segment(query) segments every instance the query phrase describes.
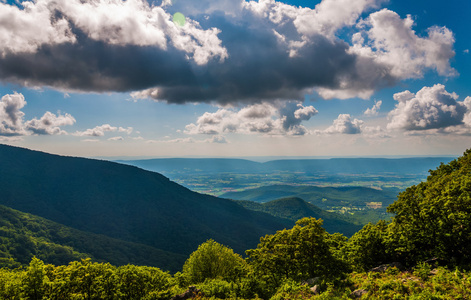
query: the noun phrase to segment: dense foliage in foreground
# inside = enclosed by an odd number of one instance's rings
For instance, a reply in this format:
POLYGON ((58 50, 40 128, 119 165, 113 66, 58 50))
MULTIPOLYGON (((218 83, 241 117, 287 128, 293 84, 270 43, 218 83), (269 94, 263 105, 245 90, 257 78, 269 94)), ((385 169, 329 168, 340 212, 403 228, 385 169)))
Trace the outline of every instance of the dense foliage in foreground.
MULTIPOLYGON (((202 281, 194 284, 200 292, 194 297, 198 299, 262 299, 280 300, 285 299, 356 299, 471 299, 471 272, 464 272, 457 269, 452 270, 442 267, 432 269, 428 264, 422 264, 408 271, 400 271, 394 267, 388 269, 383 273, 376 272, 350 273, 340 280, 320 280, 315 284, 319 287, 316 293, 312 292, 309 284, 286 278, 282 280, 276 290, 264 295, 263 281, 249 273, 235 275, 240 269, 228 276, 210 276, 202 281)), ((87 259, 64 266, 45 265, 41 260, 34 258, 26 269, 0 269, 0 299, 170 299, 187 291, 187 283, 183 277, 193 275, 186 273, 178 273, 173 277, 157 268, 131 265, 116 267, 106 263, 94 263, 87 259)))
POLYGON ((115 267, 107 263, 92 263, 89 259, 85 259, 80 262, 72 262, 66 266, 45 265, 41 260, 33 258, 28 268, 11 270, 7 269, 0 270, 0 299, 144 299, 164 299, 171 295, 172 279, 170 275, 155 267, 141 267, 130 265, 119 267, 115 267))
POLYGON ((411 187, 399 195, 397 201, 387 209, 395 215, 390 222, 381 221, 376 224, 368 224, 349 239, 340 234, 329 234, 322 226, 322 221, 314 218, 304 218, 296 222, 295 226, 261 238, 257 248, 248 250, 246 260, 231 249, 212 240, 207 241, 199 246, 186 261, 181 272, 172 275, 157 268, 128 265, 115 267, 107 263, 95 263, 87 259, 64 266, 46 265, 35 257, 27 268, 0 269, 0 299, 169 299, 183 292, 190 286, 196 286, 200 292, 195 297, 201 299, 348 299, 352 298, 375 299, 469 299, 471 295, 471 214, 471 149, 462 157, 431 172, 426 182, 411 187), (395 267, 384 267, 380 273, 369 270, 375 266, 394 262, 395 266, 405 266, 405 271, 400 271, 395 267))

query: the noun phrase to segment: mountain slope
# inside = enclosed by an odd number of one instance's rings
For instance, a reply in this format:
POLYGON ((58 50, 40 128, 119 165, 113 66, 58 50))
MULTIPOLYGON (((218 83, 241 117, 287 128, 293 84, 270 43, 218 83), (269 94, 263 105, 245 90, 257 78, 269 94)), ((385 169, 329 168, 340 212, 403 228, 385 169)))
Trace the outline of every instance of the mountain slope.
POLYGON ((288 222, 269 215, 248 210, 232 201, 195 193, 171 181, 159 174, 143 170, 136 167, 106 161, 58 156, 0 144, 0 158, 2 162, 0 187, 1 195, 0 204, 25 212, 34 214, 73 228, 132 242, 139 243, 167 251, 187 255, 196 249, 198 245, 211 238, 232 248, 239 253, 256 246, 261 236, 286 227, 288 222))
POLYGON ((105 261, 115 265, 133 264, 140 265, 158 266, 165 270, 174 272, 179 271, 187 256, 167 252, 144 245, 118 240, 101 235, 84 232, 56 223, 40 217, 25 213, 0 205, 0 267, 16 267, 29 264, 33 255, 47 263, 58 265, 67 264, 71 261, 89 257, 97 261, 105 261))
POLYGON ((239 201, 237 202, 249 209, 265 212, 277 217, 289 219, 294 223, 298 220, 305 217, 313 217, 323 219, 323 227, 330 233, 340 232, 347 236, 351 236, 360 229, 362 226, 351 223, 344 217, 335 213, 331 213, 323 210, 314 205, 308 203, 302 199, 297 197, 287 197, 264 203, 259 203, 251 201, 239 201))
POLYGON ((397 189, 388 189, 380 190, 363 187, 327 187, 305 186, 277 185, 271 185, 258 188, 250 189, 238 192, 229 192, 222 195, 221 197, 237 200, 246 200, 258 202, 266 202, 285 197, 298 197, 323 209, 335 206, 346 206, 351 205, 360 206, 364 206, 366 202, 382 202, 384 207, 394 202, 398 191, 397 189))

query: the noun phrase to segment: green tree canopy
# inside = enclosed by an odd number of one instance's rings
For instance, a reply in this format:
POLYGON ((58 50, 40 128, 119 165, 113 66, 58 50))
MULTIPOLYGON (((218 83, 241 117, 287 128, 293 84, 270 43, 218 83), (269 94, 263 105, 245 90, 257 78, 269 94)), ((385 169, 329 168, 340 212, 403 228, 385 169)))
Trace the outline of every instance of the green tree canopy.
MULTIPOLYGON (((322 220, 313 218, 304 218, 296 222, 293 228, 279 231, 275 234, 262 237, 260 242, 256 249, 248 250, 247 253, 250 257, 251 263, 260 276, 265 278, 267 283, 275 287, 280 285, 284 279, 303 280, 319 276, 329 277, 341 274, 346 268, 345 264, 335 257, 332 245, 334 245, 332 236, 326 232, 322 226, 322 220)), ((335 241, 340 240, 336 236, 335 241)))
POLYGON ((436 170, 430 171, 427 181, 411 187, 399 194, 397 201, 388 207, 388 211, 395 214, 391 224, 391 234, 394 250, 398 252, 405 261, 414 263, 432 258, 437 258, 458 265, 470 265, 471 259, 471 150, 467 150, 463 156, 447 164, 441 164, 436 170))
POLYGON ((43 299, 45 280, 47 279, 45 275, 44 267, 44 263, 40 260, 35 257, 33 257, 28 268, 23 277, 22 280, 23 293, 27 299, 38 300, 43 299))
POLYGON ((363 272, 383 264, 392 262, 392 254, 389 250, 388 235, 388 223, 384 221, 380 221, 376 224, 369 223, 351 237, 348 242, 346 252, 346 258, 350 263, 355 271, 363 272))
POLYGON ((210 239, 199 246, 197 250, 192 253, 183 266, 183 276, 186 282, 191 284, 204 282, 207 279, 221 279, 229 281, 233 281, 241 276, 246 271, 246 262, 240 255, 233 252, 233 250, 210 239))

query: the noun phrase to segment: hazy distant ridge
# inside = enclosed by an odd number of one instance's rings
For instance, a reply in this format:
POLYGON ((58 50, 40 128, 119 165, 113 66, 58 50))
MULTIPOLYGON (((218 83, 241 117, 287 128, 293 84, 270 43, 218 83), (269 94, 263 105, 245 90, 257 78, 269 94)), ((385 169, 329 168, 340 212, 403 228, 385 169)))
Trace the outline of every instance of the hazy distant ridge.
POLYGON ((135 166, 148 170, 161 173, 174 172, 178 170, 189 172, 214 173, 228 172, 237 173, 256 173, 284 171, 299 172, 304 172, 308 174, 323 173, 351 173, 355 174, 362 173, 371 173, 426 174, 428 170, 433 169, 442 162, 447 163, 455 158, 450 157, 414 157, 410 158, 341 158, 319 159, 297 159, 275 160, 261 163, 244 159, 218 158, 166 158, 135 160, 119 160, 118 162, 135 166))

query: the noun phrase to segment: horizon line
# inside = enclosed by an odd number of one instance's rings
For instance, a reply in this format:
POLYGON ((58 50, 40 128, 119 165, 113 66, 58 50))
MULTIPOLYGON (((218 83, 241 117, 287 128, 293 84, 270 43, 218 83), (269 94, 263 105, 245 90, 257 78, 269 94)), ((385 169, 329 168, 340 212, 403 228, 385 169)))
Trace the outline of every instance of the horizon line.
POLYGON ((240 159, 258 162, 264 162, 276 160, 300 160, 304 159, 321 160, 344 158, 359 159, 363 158, 394 159, 417 158, 456 158, 461 155, 453 155, 449 154, 447 155, 367 155, 363 156, 359 155, 331 156, 298 156, 294 155, 288 156, 273 155, 259 156, 199 156, 195 155, 179 156, 93 156, 87 158, 115 161, 149 160, 154 159, 240 159))

